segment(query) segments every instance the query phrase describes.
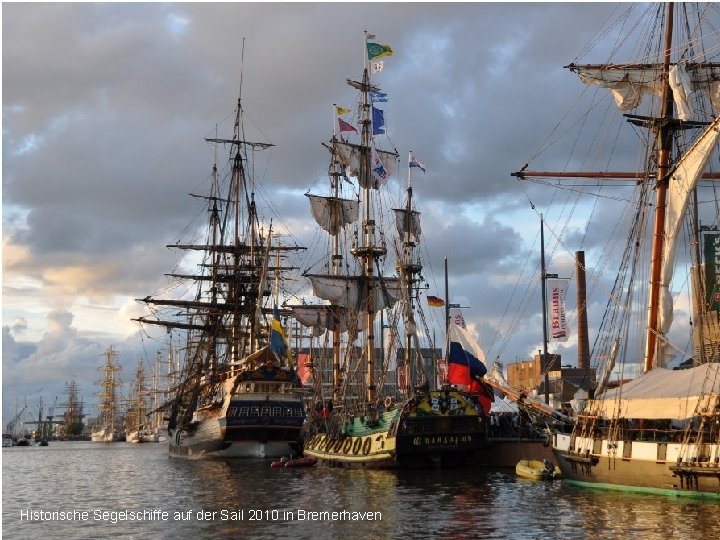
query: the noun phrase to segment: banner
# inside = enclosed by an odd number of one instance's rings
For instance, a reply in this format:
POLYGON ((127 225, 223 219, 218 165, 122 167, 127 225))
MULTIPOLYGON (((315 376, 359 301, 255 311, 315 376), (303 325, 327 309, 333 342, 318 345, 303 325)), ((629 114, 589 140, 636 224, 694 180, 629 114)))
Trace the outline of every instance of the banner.
POLYGON ((720 310, 720 233, 705 233, 704 238, 705 285, 707 293, 707 301, 710 311, 715 311, 720 310))
POLYGON ((550 278, 546 279, 547 295, 549 299, 550 330, 550 337, 549 341, 564 342, 568 340, 568 332, 566 320, 566 296, 569 280, 568 278, 550 278))

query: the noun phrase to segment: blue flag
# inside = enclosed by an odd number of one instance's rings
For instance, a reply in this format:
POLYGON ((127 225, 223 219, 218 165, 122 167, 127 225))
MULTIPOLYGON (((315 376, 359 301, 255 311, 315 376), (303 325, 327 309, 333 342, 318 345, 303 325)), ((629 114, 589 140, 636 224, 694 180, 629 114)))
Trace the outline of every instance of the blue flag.
POLYGON ((377 91, 371 91, 370 94, 371 102, 374 103, 387 102, 388 100, 387 94, 385 92, 377 91))
POLYGON ((292 358, 287 342, 285 334, 280 319, 279 311, 276 304, 273 311, 273 319, 271 325, 270 348, 278 360, 285 358, 291 364, 292 358))
POLYGON ((384 113, 382 110, 378 109, 372 106, 372 113, 373 135, 386 134, 385 128, 384 113))

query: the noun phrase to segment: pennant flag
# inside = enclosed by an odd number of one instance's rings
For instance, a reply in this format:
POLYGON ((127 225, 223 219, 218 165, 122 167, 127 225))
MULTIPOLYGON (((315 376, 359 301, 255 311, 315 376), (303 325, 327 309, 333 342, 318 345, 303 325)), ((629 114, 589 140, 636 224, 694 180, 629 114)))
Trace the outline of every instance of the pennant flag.
POLYGON ((377 73, 382 71, 384 67, 384 62, 382 61, 377 61, 379 62, 375 62, 371 63, 371 72, 372 74, 377 73))
POLYGON ((375 91, 371 91, 370 93, 371 103, 387 102, 388 100, 387 94, 385 92, 375 91))
POLYGON ((280 319, 279 311, 276 304, 273 311, 273 319, 271 325, 270 348, 278 360, 285 358, 291 363, 292 359, 291 353, 287 341, 280 319))
POLYGON ((335 114, 339 116, 350 113, 351 109, 335 105, 335 114))
POLYGON ((475 341, 467 330, 456 324, 450 324, 448 331, 449 348, 448 361, 448 381, 452 384, 464 385, 470 389, 472 383, 481 381, 483 376, 487 373, 487 369, 485 365, 485 356, 483 351, 475 341))
POLYGON ((357 133, 357 129, 353 126, 347 122, 340 118, 338 118, 339 127, 339 131, 341 132, 348 131, 353 131, 357 133))
POLYGON ((372 107, 373 135, 386 134, 385 127, 384 113, 382 110, 372 107))
POLYGON ((426 171, 424 164, 423 164, 418 161, 417 161, 415 157, 411 155, 410 157, 409 164, 409 168, 411 168, 415 167, 419 168, 424 172, 426 171))
POLYGON ((441 307, 445 305, 445 304, 444 300, 440 298, 435 296, 429 295, 427 298, 428 305, 431 307, 441 307))
POLYGON ((388 176, 387 170, 385 168, 381 158, 379 156, 375 151, 374 147, 372 150, 372 170, 374 175, 383 186, 387 182, 388 176))
POLYGON ((368 60, 371 60, 391 56, 393 52, 390 46, 373 43, 367 43, 368 60))

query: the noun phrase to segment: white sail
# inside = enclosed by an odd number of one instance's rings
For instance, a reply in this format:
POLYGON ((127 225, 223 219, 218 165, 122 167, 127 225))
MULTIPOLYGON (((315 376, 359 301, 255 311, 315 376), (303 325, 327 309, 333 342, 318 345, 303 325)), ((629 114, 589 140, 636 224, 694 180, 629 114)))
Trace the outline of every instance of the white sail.
MULTIPOLYGON (((583 83, 610 89, 620 109, 627 110, 637 107, 640 103, 643 95, 655 94, 658 98, 662 94, 663 78, 663 67, 614 65, 601 67, 597 66, 571 66, 569 68, 577 73, 583 83)), ((688 63, 682 72, 673 65, 674 74, 677 81, 682 78, 683 84, 673 87, 673 96, 676 101, 686 99, 691 91, 702 91, 708 94, 714 109, 720 109, 720 73, 715 69, 697 64, 688 63)))
MULTIPOLYGON (((377 182, 372 182, 370 186, 363 185, 365 176, 371 180, 371 175, 365 175, 361 174, 361 159, 363 147, 359 145, 345 142, 338 142, 333 145, 334 150, 342 164, 346 166, 346 171, 349 176, 358 178, 362 187, 377 188, 377 182)), ((392 175, 396 168, 398 154, 396 153, 383 150, 374 150, 382 163, 388 176, 392 175)))
POLYGON ((336 306, 340 306, 359 311, 364 309, 370 293, 374 293, 373 300, 373 307, 375 311, 392 307, 400 295, 399 289, 400 285, 398 278, 393 277, 387 278, 352 276, 313 275, 307 275, 311 282, 315 296, 328 301, 336 306))
POLYGON ((327 232, 333 236, 337 235, 341 229, 347 225, 356 221, 359 216, 359 201, 356 200, 306 194, 310 200, 311 206, 311 213, 318 224, 327 232))
POLYGON ((341 333, 347 332, 349 328, 356 328, 359 330, 364 330, 364 318, 353 314, 349 311, 341 307, 329 305, 294 305, 290 307, 293 316, 301 325, 312 328, 316 331, 317 335, 324 333, 327 330, 337 330, 341 333))
POLYGON ((394 209, 396 217, 396 227, 402 241, 407 242, 417 243, 421 234, 420 216, 420 212, 412 210, 409 211, 405 209, 394 209))
MULTIPOLYGON (((706 130, 696 141, 690 150, 679 160, 671 174, 668 187, 665 223, 665 239, 662 257, 660 301, 660 311, 658 329, 659 334, 664 335, 669 331, 672 321, 672 296, 669 289, 669 285, 672 280, 676 254, 677 239, 680 232, 687 209, 690 197, 700 178, 709 160, 720 137, 720 118, 716 118, 706 130)), ((667 364, 667 355, 663 353, 662 338, 659 343, 656 365, 663 367, 667 364)))

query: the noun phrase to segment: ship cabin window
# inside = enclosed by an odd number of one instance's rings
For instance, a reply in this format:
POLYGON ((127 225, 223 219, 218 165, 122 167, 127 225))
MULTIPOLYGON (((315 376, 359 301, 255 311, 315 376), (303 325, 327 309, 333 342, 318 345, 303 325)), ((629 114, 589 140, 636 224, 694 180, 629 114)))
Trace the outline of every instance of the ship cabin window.
POLYGON ((284 416, 291 417, 293 416, 293 409, 290 407, 285 407, 284 410, 284 416))
POLYGON ((270 414, 270 407, 268 406, 263 406, 262 409, 262 415, 265 416, 269 416, 270 414))
POLYGON ((249 414, 249 407, 245 406, 240 408, 240 416, 248 416, 249 414))
POLYGON ((245 386, 245 392, 251 392, 252 388, 252 384, 250 383, 246 383, 245 386))
POLYGON ((282 408, 280 407, 273 407, 272 412, 272 416, 278 416, 278 417, 282 415, 282 408))
POLYGON ((251 409, 251 416, 259 416, 259 406, 252 406, 251 409))
POLYGON ((302 417, 302 409, 300 408, 295 408, 294 411, 294 415, 297 417, 302 417))

